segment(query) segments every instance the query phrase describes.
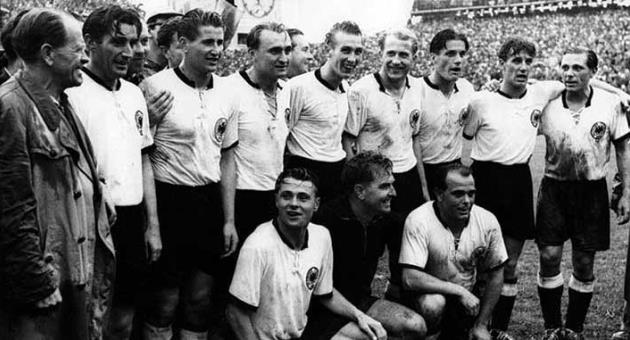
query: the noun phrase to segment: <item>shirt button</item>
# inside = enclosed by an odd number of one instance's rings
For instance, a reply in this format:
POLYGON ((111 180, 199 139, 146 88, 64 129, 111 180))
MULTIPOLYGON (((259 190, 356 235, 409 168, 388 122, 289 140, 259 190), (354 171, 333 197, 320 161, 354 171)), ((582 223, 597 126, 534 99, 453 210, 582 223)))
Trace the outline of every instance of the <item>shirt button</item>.
POLYGON ((74 198, 77 199, 81 197, 82 196, 82 192, 81 191, 78 191, 74 192, 74 198))
POLYGON ((78 243, 79 244, 83 244, 81 243, 85 242, 86 238, 84 237, 79 237, 77 241, 78 243))

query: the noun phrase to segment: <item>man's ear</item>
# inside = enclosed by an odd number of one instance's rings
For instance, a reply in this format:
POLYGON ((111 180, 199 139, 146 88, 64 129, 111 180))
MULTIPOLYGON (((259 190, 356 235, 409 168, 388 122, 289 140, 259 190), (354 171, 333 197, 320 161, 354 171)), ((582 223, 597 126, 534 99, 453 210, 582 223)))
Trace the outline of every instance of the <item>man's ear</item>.
POLYGON ((90 34, 85 34, 84 37, 83 36, 86 45, 86 49, 90 52, 93 51, 98 43, 90 34))
POLYGON ((179 46, 184 52, 185 53, 187 53, 189 46, 189 40, 186 38, 182 36, 178 38, 178 42, 179 46))
POLYGON ((41 58, 48 66, 52 66, 54 63, 54 56, 53 56, 55 52, 53 47, 50 44, 46 43, 40 47, 40 54, 41 58))
POLYGON ((355 184, 353 188, 353 191, 357 198, 358 198, 361 200, 363 200, 365 196, 364 191, 365 193, 365 187, 361 184, 355 184))
POLYGON ((320 205, 320 197, 318 196, 316 197, 315 197, 314 212, 318 211, 318 209, 320 205))

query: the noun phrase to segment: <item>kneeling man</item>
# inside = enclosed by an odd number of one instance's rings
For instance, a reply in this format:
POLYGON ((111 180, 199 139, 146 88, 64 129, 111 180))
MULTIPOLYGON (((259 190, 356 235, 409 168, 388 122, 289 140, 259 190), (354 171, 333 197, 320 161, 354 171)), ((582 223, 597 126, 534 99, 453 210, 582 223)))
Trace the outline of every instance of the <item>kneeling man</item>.
POLYGON ((330 234, 325 227, 310 223, 313 213, 318 209, 319 203, 316 181, 309 171, 302 168, 292 168, 280 173, 275 186, 275 202, 278 212, 277 218, 262 224, 247 238, 239 254, 235 271, 229 291, 233 298, 227 309, 227 317, 238 339, 293 339, 301 337, 307 322, 306 314, 312 296, 331 311, 354 321, 362 333, 360 337, 353 337, 349 339, 385 339, 387 335, 381 324, 359 310, 347 301, 339 292, 334 289, 332 280, 333 258, 330 234))
POLYGON ((436 200, 428 202, 410 213, 405 223, 402 240, 399 262, 402 267, 402 284, 405 292, 411 299, 413 306, 425 319, 429 334, 441 332, 441 338, 454 340, 459 339, 511 339, 505 333, 497 331, 491 336, 488 326, 493 310, 501 292, 503 281, 503 267, 508 258, 498 221, 492 213, 474 204, 475 194, 475 183, 470 169, 460 164, 449 164, 437 170, 435 188, 436 200), (486 286, 482 293, 475 295, 473 289, 478 274, 487 275, 486 286))

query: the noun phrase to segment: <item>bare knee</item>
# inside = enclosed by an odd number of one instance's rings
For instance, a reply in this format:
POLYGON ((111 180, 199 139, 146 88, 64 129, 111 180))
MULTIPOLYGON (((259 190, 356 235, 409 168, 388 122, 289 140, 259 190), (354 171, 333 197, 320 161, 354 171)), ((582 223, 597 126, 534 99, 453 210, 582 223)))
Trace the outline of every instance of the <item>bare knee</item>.
POLYGON ((134 317, 134 313, 132 308, 126 308, 114 307, 111 314, 108 328, 107 332, 106 339, 129 339, 131 335, 134 317))
POLYGON ((574 251, 573 258, 573 275, 578 279, 582 281, 589 281, 593 279, 594 253, 586 252, 582 252, 574 251))
POLYGON ((426 329, 428 334, 432 334, 438 331, 441 322, 442 316, 446 306, 446 300, 444 296, 440 294, 423 294, 418 297, 417 300, 418 311, 424 320, 426 329))
POLYGON ((423 317, 416 313, 411 314, 406 316, 403 322, 403 331, 405 338, 414 339, 424 339, 427 334, 427 326, 423 317))
POLYGON ((554 249, 557 247, 544 247, 539 250, 540 252, 540 256, 541 274, 544 276, 552 276, 556 275, 560 272, 560 268, 562 257, 562 248, 558 249, 554 249))
POLYGON ((152 294, 153 301, 147 309, 145 313, 148 321, 151 324, 158 327, 164 327, 169 326, 173 323, 179 301, 179 289, 173 289, 161 290, 152 294))

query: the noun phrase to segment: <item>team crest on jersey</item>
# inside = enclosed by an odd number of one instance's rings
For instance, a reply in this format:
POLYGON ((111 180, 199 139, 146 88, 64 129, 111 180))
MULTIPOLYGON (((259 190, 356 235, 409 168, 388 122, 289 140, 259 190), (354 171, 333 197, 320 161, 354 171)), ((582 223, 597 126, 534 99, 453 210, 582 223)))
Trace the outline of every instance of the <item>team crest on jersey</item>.
POLYGON ((461 126, 463 126, 467 120, 469 116, 469 112, 467 108, 463 108, 460 113, 458 119, 458 124, 461 126))
POLYGON ((319 269, 316 267, 311 267, 308 271, 306 275, 306 284, 308 289, 311 290, 313 289, 319 277, 319 269))
POLYGON ((143 124, 143 115, 141 111, 139 109, 135 114, 135 120, 136 126, 140 135, 143 136, 143 128, 142 130, 143 124))
POLYGON ((410 125, 414 130, 417 129, 419 119, 420 115, 420 111, 417 109, 415 109, 411 111, 409 117, 409 121, 410 125))
POLYGON ((216 141, 220 144, 222 143, 227 126, 227 119, 223 118, 220 118, 216 123, 214 129, 214 137, 216 141))
POLYGON ((540 110, 536 109, 534 109, 531 114, 530 117, 530 121, 533 127, 537 128, 540 122, 541 117, 542 113, 540 110))
POLYGON ((604 135, 606 131, 606 124, 603 122, 599 121, 594 124, 593 125, 590 131, 591 136, 597 141, 599 141, 604 135))

